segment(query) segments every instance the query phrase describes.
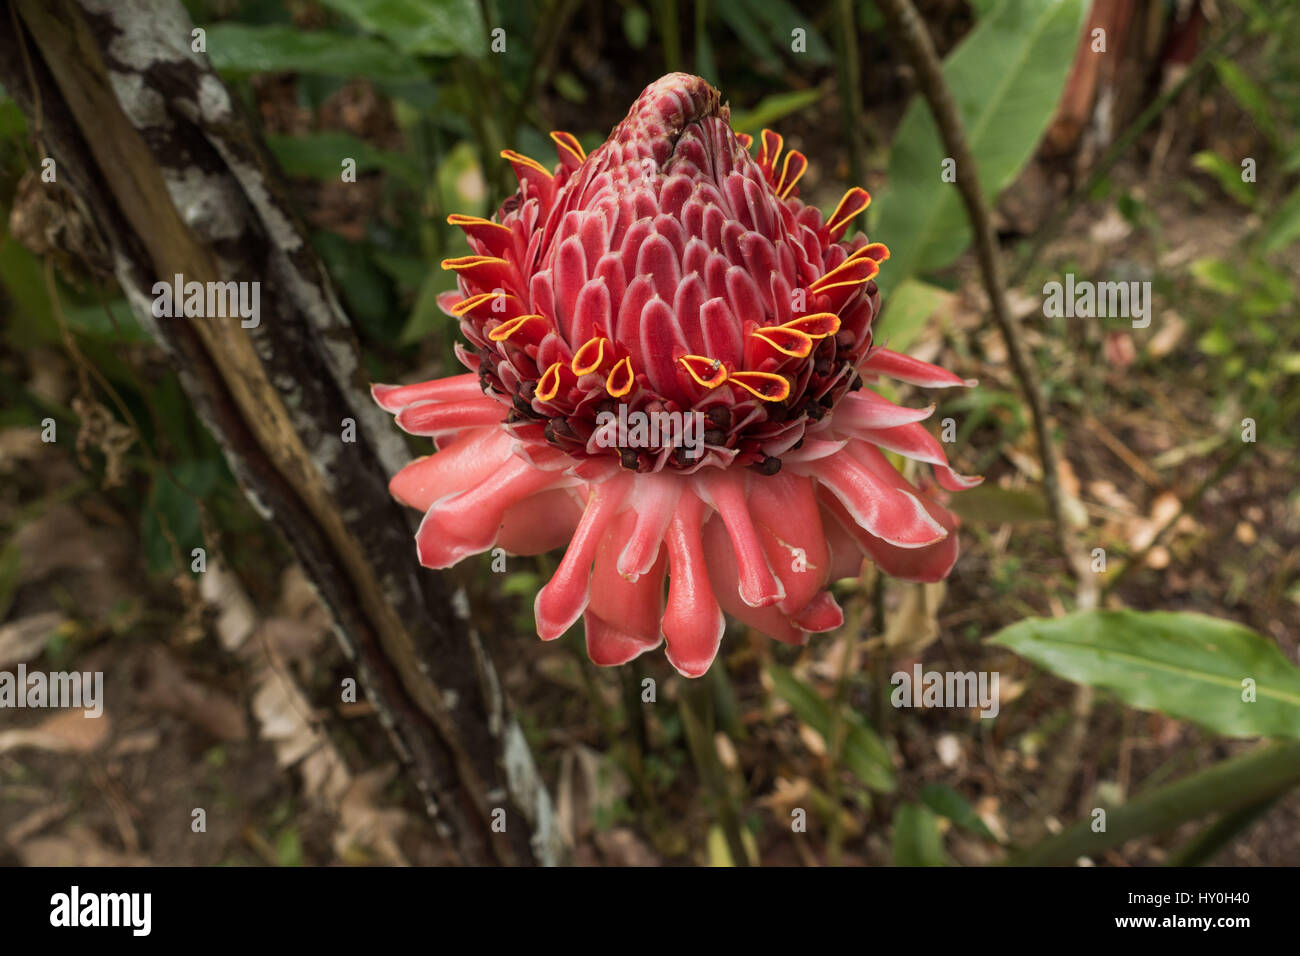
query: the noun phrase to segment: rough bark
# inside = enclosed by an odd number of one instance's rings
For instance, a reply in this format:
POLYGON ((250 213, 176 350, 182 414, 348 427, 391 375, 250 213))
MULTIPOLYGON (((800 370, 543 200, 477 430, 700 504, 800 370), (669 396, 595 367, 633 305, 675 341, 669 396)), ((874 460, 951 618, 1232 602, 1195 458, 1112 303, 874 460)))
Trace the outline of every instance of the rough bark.
POLYGON ((133 309, 171 356, 194 406, 220 443, 246 495, 287 540, 330 608, 340 639, 398 751, 423 793, 435 824, 467 864, 555 862, 560 851, 547 794, 517 723, 507 715, 493 666, 470 622, 465 594, 416 564, 409 517, 386 494, 387 477, 402 464, 405 452, 389 421, 371 403, 352 331, 290 206, 265 149, 203 53, 191 52, 191 23, 179 0, 0 0, 0 80, 27 114, 41 154, 56 159, 58 177, 102 236, 133 309), (260 281, 261 324, 245 329, 237 318, 157 318, 152 315, 153 285, 179 274, 187 281, 260 281), (495 809, 505 808, 506 832, 494 832, 495 809), (355 442, 341 440, 346 419, 355 422, 355 442))

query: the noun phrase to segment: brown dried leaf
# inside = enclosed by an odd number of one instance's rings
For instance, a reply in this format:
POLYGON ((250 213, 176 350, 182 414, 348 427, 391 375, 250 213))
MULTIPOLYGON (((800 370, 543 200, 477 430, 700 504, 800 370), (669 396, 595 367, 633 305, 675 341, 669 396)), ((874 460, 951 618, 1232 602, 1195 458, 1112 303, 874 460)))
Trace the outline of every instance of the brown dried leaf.
POLYGON ((81 708, 60 709, 35 727, 14 729, 0 732, 0 753, 24 747, 29 747, 59 753, 87 753, 99 747, 107 737, 110 727, 110 720, 107 712, 96 718, 86 716, 81 708))

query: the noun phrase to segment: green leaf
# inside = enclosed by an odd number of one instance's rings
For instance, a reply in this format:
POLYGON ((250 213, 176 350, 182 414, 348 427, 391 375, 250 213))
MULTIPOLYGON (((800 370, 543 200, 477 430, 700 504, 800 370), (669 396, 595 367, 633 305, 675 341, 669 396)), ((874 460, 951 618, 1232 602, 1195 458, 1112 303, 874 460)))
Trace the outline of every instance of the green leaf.
POLYGON ((277 836, 275 843, 275 855, 280 866, 294 867, 303 865, 303 851, 300 837, 296 829, 289 827, 281 831, 277 836))
POLYGON ((25 115, 13 100, 6 98, 0 101, 0 139, 6 140, 25 135, 27 127, 25 115))
POLYGON ((399 335, 401 318, 394 307, 393 297, 388 279, 369 258, 369 244, 365 242, 354 242, 332 232, 320 230, 312 234, 312 244, 324 263, 341 296, 348 311, 365 333, 381 341, 390 341, 399 335))
POLYGON ((377 149, 363 140, 342 131, 324 131, 295 136, 271 134, 266 137, 267 143, 286 174, 325 180, 339 180, 343 171, 342 162, 346 157, 355 160, 358 173, 379 170, 392 173, 408 185, 418 189, 422 186, 422 177, 413 158, 407 155, 377 149))
POLYGON ((1196 168, 1214 177, 1223 191, 1240 203, 1248 207, 1253 207, 1256 197, 1253 187, 1242 180, 1240 167, 1234 165, 1213 151, 1202 151, 1193 156, 1192 163, 1196 168))
POLYGON ((1120 611, 1081 612, 1055 619, 1026 619, 999 632, 989 642, 1015 651, 1048 670, 1070 680, 1110 690, 1132 707, 1157 711, 1188 720, 1224 735, 1244 737, 1271 735, 1300 738, 1300 672, 1271 641, 1242 625, 1196 613, 1120 611), (1254 701, 1244 700, 1246 679, 1253 680, 1254 701))
POLYGON ((801 111, 821 99, 824 93, 821 87, 769 95, 765 97, 751 110, 732 112, 732 124, 735 131, 748 133, 756 137, 763 128, 770 128, 785 116, 801 111))
POLYGON ((1219 55, 1214 59, 1213 65, 1223 85, 1245 111, 1251 116, 1259 130, 1271 141, 1276 142, 1277 137, 1276 128, 1273 121, 1269 99, 1265 92, 1233 62, 1219 55))
POLYGON ((968 802, 958 793, 949 786, 941 784, 929 784, 922 788, 920 795, 922 802, 933 811, 948 819, 954 824, 980 836, 997 842, 996 838, 968 802))
POLYGON ((989 484, 983 484, 953 496, 947 506, 964 520, 991 524, 1028 523, 1047 520, 1049 516, 1043 495, 1039 490, 1015 490, 989 484))
POLYGON ((1187 268, 1197 285, 1208 290, 1225 295, 1235 295, 1243 291, 1244 287, 1238 268, 1225 260, 1213 257, 1206 257, 1193 261, 1187 268))
POLYGON ((744 0, 719 0, 716 5, 717 14, 733 31, 750 54, 759 62, 769 64, 779 62, 779 55, 753 17, 744 0))
POLYGON ((831 50, 811 22, 811 18, 784 0, 722 0, 718 11, 751 51, 771 62, 776 59, 775 50, 798 61, 819 65, 831 63, 831 50), (803 30, 803 51, 794 51, 795 29, 803 30), (761 26, 774 46, 768 46, 766 40, 755 36, 761 26))
POLYGON ((893 823, 893 855, 895 864, 901 866, 946 866, 949 862, 938 827, 938 817, 926 807, 915 803, 903 803, 895 811, 893 823))
POLYGON ((453 332, 456 320, 448 317, 437 303, 437 295, 455 288, 455 276, 438 268, 428 272, 397 340, 397 344, 403 346, 415 344, 436 333, 443 339, 449 339, 453 332))
MULTIPOLYGON (((955 100, 979 174, 982 191, 991 200, 1014 180, 1033 152, 1056 109, 1075 50, 1086 6, 1083 0, 1004 0, 979 23, 945 61, 944 73, 955 100)), ((909 105, 897 132, 889 162, 889 191, 880 199, 873 233, 889 245, 892 254, 879 279, 882 289, 890 289, 913 274, 944 267, 969 245, 970 232, 956 183, 941 181, 942 162, 948 156, 926 102, 917 95, 909 105)))
POLYGON ((177 570, 169 534, 174 540, 185 570, 189 572, 192 548, 205 546, 196 498, 202 501, 214 490, 220 477, 221 469, 215 461, 192 460, 178 463, 168 472, 161 469, 156 473, 148 504, 142 515, 142 538, 146 559, 152 571, 161 572, 177 570))
POLYGON ((423 73, 418 63, 380 40, 363 36, 352 36, 322 31, 301 31, 284 25, 255 26, 224 21, 207 27, 207 46, 210 59, 218 70, 232 73, 297 72, 345 77, 360 76, 380 80, 420 79, 423 73))
POLYGON ((644 8, 638 5, 630 5, 624 8, 622 19, 622 29, 629 44, 635 51, 644 49, 648 41, 651 24, 651 18, 644 8))
MULTIPOLYGON (((881 739, 865 722, 857 712, 846 707, 842 719, 842 730, 845 735, 842 755, 845 765, 868 787, 884 792, 892 792, 896 786, 892 761, 889 751, 881 739)), ((818 732, 830 743, 833 721, 831 704, 812 688, 798 680, 790 671, 775 664, 768 664, 768 671, 778 695, 785 699, 797 717, 818 732)))
POLYGON ((1300 239, 1300 186, 1298 186, 1277 209, 1264 226, 1260 238, 1260 252, 1266 255, 1277 251, 1300 239))
POLYGON ((139 323, 128 301, 124 297, 111 301, 89 305, 64 307, 64 316, 69 328, 85 335, 125 343, 139 343, 151 341, 151 336, 139 323))
POLYGON ((951 295, 944 289, 919 280, 909 279, 899 284, 890 295, 885 304, 885 310, 878 323, 872 324, 878 340, 894 351, 905 352, 924 328, 926 322, 951 295))
POLYGON ((366 30, 383 36, 404 52, 410 54, 484 56, 487 51, 487 34, 479 4, 474 0, 322 0, 323 4, 350 17, 366 30))

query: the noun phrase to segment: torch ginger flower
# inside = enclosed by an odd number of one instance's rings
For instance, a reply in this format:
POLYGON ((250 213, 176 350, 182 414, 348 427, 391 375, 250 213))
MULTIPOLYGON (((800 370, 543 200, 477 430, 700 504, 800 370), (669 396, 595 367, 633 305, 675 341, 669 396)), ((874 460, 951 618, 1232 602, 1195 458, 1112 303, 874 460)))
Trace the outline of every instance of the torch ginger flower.
POLYGON ((589 655, 600 666, 625 663, 664 640, 670 662, 686 676, 702 676, 718 652, 726 613, 777 639, 798 644, 844 620, 827 584, 859 571, 864 554, 891 576, 929 582, 946 576, 957 558, 956 519, 896 471, 883 449, 929 464, 939 485, 955 492, 979 482, 950 471, 940 445, 919 423, 934 410, 901 408, 864 387, 882 376, 929 388, 972 385, 949 372, 872 344, 871 322, 880 304, 874 277, 889 254, 885 246, 843 233, 870 200, 864 189, 850 189, 828 220, 797 197, 807 160, 767 130, 753 159, 750 138, 733 132, 718 92, 698 77, 671 73, 647 87, 605 143, 588 156, 569 133, 552 133, 560 161, 554 170, 507 149, 519 186, 492 221, 459 214, 448 219, 467 234, 472 254, 442 263, 457 274, 459 290, 439 302, 459 323, 470 346, 456 351, 470 373, 407 386, 374 386, 374 397, 408 433, 434 438, 438 451, 401 469, 389 486, 396 499, 425 513, 416 537, 420 563, 438 569, 492 548, 530 555, 568 544, 559 568, 535 598, 536 627, 542 640, 556 639, 582 616, 589 655), (696 450, 670 440, 632 442, 610 430, 620 404, 626 414, 699 413, 703 435, 696 450))

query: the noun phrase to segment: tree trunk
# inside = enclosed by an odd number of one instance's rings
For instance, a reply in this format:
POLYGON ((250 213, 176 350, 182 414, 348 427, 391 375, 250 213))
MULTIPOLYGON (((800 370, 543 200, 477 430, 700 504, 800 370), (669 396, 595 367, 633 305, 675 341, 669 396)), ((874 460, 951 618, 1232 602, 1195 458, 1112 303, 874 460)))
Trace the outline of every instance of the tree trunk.
POLYGON ((258 137, 203 54, 191 52, 192 23, 178 0, 0 0, 0 80, 28 116, 41 156, 55 159, 57 176, 101 235, 121 286, 141 319, 171 356, 194 406, 222 446, 235 476, 255 506, 285 537, 330 609, 339 636, 394 745, 422 792, 437 828, 467 864, 558 862, 560 851, 551 805, 520 728, 506 712, 494 668, 470 622, 465 593, 417 566, 410 519, 387 494, 387 478, 404 462, 404 449, 390 422, 370 401, 354 337, 258 137), (180 275, 185 282, 260 282, 260 322, 246 329, 238 318, 154 318, 152 287, 180 275), (342 440, 350 422, 356 441, 342 440))

